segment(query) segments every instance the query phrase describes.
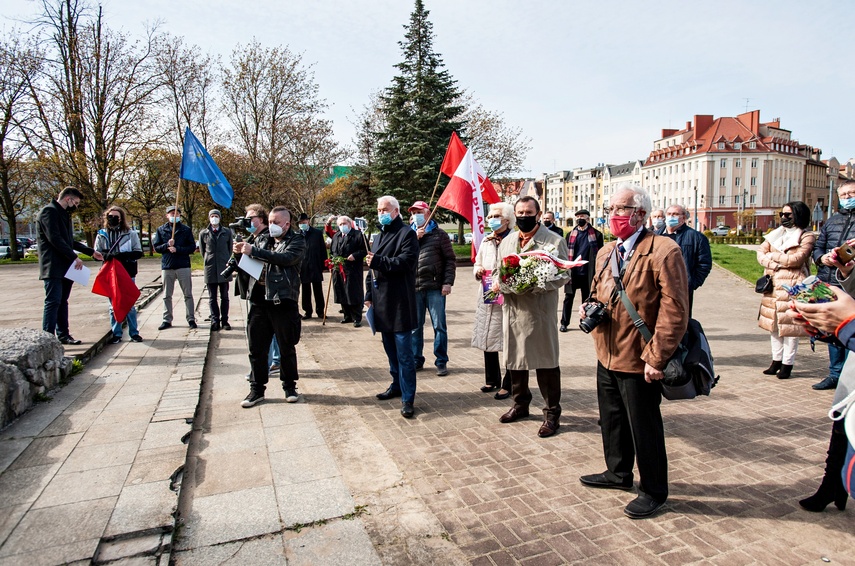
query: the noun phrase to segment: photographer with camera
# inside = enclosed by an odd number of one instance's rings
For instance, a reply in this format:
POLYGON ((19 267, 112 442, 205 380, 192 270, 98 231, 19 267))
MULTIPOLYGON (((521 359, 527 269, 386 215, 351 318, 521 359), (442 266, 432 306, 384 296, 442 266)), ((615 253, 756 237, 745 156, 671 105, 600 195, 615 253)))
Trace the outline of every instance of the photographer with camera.
POLYGON ((300 291, 300 268, 305 252, 305 242, 302 236, 291 229, 291 213, 286 207, 276 206, 269 214, 269 233, 256 238, 253 242, 236 242, 233 247, 234 253, 246 255, 265 264, 258 279, 250 278, 247 292, 250 302, 247 324, 249 355, 252 371, 250 392, 240 405, 246 409, 263 401, 269 374, 267 355, 274 335, 281 351, 280 378, 287 402, 292 403, 298 400, 296 385, 298 378, 296 346, 300 339, 301 321, 297 303, 300 291))
POLYGON ((221 225, 221 214, 219 210, 214 209, 209 212, 209 225, 199 232, 199 246, 204 262, 204 281, 208 289, 211 326, 211 331, 219 331, 221 327, 226 330, 232 330, 228 321, 229 307, 229 283, 231 279, 231 272, 226 272, 233 244, 233 237, 230 229, 224 229, 221 225))
POLYGON ((679 246, 669 238, 656 235, 644 228, 651 201, 649 195, 637 185, 626 183, 620 185, 610 201, 609 227, 618 240, 606 244, 597 254, 591 299, 580 307, 581 329, 593 334, 597 358, 597 390, 600 421, 607 471, 583 476, 579 480, 588 487, 629 490, 633 487, 633 465, 637 456, 640 479, 637 498, 625 508, 624 513, 632 519, 647 518, 660 510, 668 496, 667 461, 663 423, 660 411, 662 394, 660 384, 667 361, 674 353, 687 329, 689 300, 686 266, 679 246), (654 335, 647 344, 620 297, 618 284, 654 335))

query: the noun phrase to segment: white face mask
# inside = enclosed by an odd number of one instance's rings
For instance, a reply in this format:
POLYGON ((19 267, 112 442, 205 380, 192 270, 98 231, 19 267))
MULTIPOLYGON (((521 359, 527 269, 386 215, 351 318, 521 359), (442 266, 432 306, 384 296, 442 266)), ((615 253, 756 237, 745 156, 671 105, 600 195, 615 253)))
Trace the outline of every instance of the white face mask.
POLYGON ((220 218, 216 216, 214 216, 210 218, 210 222, 212 226, 216 226, 220 224, 220 218))
POLYGON ((274 224, 270 224, 269 227, 269 232, 272 237, 277 238, 279 237, 283 234, 284 230, 278 225, 274 224))

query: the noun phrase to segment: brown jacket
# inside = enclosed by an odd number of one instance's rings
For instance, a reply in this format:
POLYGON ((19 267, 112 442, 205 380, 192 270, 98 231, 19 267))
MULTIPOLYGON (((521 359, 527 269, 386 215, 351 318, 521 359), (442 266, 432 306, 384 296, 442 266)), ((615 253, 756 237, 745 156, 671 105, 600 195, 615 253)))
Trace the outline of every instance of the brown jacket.
POLYGON ((811 255, 816 238, 815 233, 804 231, 790 239, 788 244, 781 245, 786 249, 779 249, 772 245, 769 240, 781 242, 776 236, 781 228, 769 233, 757 253, 758 262, 765 268, 765 273, 771 275, 774 286, 773 292, 762 296, 759 313, 758 326, 769 332, 776 331, 780 337, 796 337, 808 336, 802 325, 795 323, 787 313, 790 297, 781 285, 792 286, 800 282, 810 274, 811 255))
POLYGON ((606 368, 613 371, 643 374, 645 362, 662 371, 685 333, 689 319, 687 274, 680 247, 670 238, 655 235, 645 229, 639 237, 622 279, 628 297, 653 335, 651 342, 646 344, 615 291, 615 282, 608 262, 617 242, 607 243, 597 255, 595 275, 591 295, 608 306, 609 315, 593 332, 598 361, 606 368))

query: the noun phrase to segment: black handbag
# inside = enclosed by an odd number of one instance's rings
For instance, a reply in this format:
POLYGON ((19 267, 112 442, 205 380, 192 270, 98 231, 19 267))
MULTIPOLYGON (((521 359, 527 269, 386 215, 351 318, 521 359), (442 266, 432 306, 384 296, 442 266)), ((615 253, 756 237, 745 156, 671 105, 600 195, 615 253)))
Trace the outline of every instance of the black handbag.
POLYGON ((765 274, 757 280, 755 287, 755 292, 759 294, 767 294, 773 291, 774 286, 771 275, 765 274))

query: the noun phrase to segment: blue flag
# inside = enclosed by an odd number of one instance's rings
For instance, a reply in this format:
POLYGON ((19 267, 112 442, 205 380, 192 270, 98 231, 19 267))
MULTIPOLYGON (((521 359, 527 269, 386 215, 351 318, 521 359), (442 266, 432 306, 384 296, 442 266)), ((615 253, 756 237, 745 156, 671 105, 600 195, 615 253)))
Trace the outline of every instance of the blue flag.
POLYGON ((188 127, 185 132, 182 160, 180 170, 180 178, 207 185, 213 201, 224 208, 231 208, 234 192, 228 181, 204 147, 188 127))

